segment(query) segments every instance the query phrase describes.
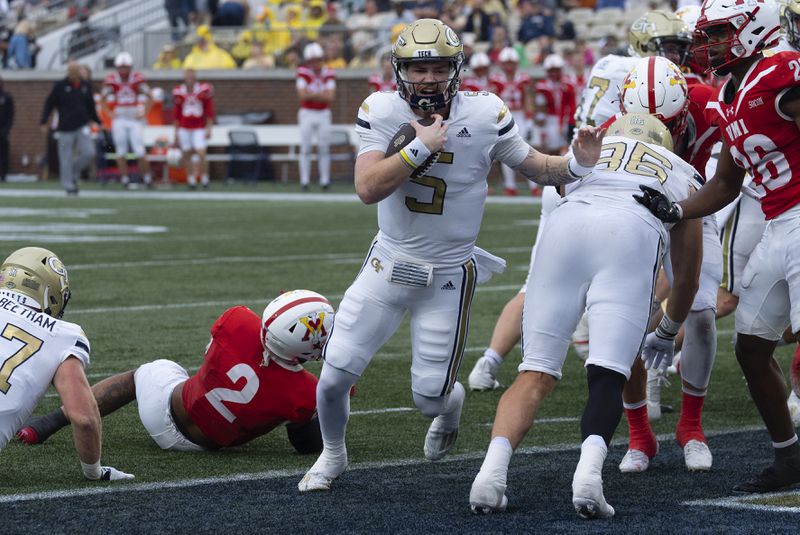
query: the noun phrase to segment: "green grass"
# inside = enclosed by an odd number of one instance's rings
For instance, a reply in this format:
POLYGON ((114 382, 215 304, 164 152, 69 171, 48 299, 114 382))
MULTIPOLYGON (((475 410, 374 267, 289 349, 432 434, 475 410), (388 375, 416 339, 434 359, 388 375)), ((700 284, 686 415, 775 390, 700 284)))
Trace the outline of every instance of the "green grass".
MULTIPOLYGON (((56 250, 68 267, 74 296, 64 319, 81 324, 92 344, 91 382, 158 358, 168 358, 194 370, 200 363, 213 321, 228 307, 244 303, 260 314, 266 303, 282 289, 309 288, 329 296, 336 304, 358 270, 376 229, 375 208, 352 203, 153 199, 114 198, 0 197, 1 256, 21 246, 38 245, 56 250), (144 225, 164 228, 163 232, 139 234, 129 231, 104 232, 93 225, 144 225), (73 231, 39 228, 59 224, 90 225, 73 231), (89 241, 90 236, 104 237, 103 241, 89 241), (23 225, 11 231, 10 224, 23 225)), ((315 458, 295 455, 282 429, 241 447, 214 453, 189 454, 161 452, 150 440, 139 421, 135 403, 104 419, 104 462, 136 474, 139 483, 279 469, 306 469, 315 458)), ((538 215, 538 206, 489 204, 478 244, 508 260, 508 270, 479 289, 474 302, 468 348, 460 373, 463 382, 488 341, 498 313, 524 279, 538 215)), ((61 431, 42 446, 30 448, 12 441, 0 455, 0 494, 80 487, 83 483, 68 430, 61 431)), ((348 448, 351 463, 422 458, 422 444, 428 421, 414 411, 352 416, 348 429, 348 448)), ((409 330, 407 321, 374 359, 359 383, 351 405, 353 411, 413 406, 410 390, 409 330)), ((720 336, 719 350, 705 413, 705 426, 710 432, 760 424, 732 352, 729 333, 720 336)), ((456 453, 480 453, 485 449, 496 405, 502 392, 468 393, 456 453)), ((567 360, 563 380, 542 408, 539 418, 579 417, 587 394, 582 363, 572 355, 567 360)), ((538 424, 522 446, 578 443, 578 421, 538 424)), ((273 185, 217 187, 215 191, 297 191, 296 186, 273 185)), ((501 374, 503 385, 512 383, 520 356, 515 348, 501 374)), ((662 393, 663 402, 679 408, 680 390, 677 381, 662 393)), ((677 415, 667 414, 654 426, 657 433, 672 433, 677 415)), ((41 401, 37 414, 55 408, 59 401, 51 395, 41 401)), ((780 348, 779 359, 785 368, 791 357, 791 348, 780 348)), ((58 188, 53 182, 25 187, 37 190, 58 188)), ((731 332, 732 319, 722 320, 719 329, 731 332)), ((345 184, 336 184, 337 192, 353 191, 345 184)), ((625 438, 624 419, 616 436, 625 438)), ((318 374, 319 363, 308 368, 318 374)))

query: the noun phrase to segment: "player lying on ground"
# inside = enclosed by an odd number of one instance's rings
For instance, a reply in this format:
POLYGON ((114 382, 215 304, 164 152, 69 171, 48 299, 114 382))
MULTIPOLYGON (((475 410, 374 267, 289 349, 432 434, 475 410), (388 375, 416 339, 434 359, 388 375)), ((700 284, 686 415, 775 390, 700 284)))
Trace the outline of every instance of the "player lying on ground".
MULTIPOLYGON (((203 364, 193 376, 175 362, 161 359, 103 380, 92 387, 101 415, 105 416, 136 399, 142 424, 159 447, 165 450, 184 451, 212 450, 242 444, 265 434, 285 422, 289 440, 297 451, 304 454, 322 451, 322 444, 316 412, 316 377, 302 368, 303 361, 320 359, 322 347, 332 327, 334 312, 327 300, 319 294, 306 290, 296 290, 281 294, 267 306, 261 318, 243 305, 229 309, 214 323, 203 364)), ((40 443, 70 422, 62 407, 46 415, 31 419, 18 433, 20 440, 29 444, 40 443)))

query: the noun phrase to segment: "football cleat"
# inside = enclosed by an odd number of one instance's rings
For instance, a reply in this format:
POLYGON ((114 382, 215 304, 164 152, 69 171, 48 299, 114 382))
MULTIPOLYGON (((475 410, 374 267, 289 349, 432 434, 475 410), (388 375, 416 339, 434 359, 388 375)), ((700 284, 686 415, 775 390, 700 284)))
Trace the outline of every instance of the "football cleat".
POLYGON ((468 384, 471 391, 483 391, 492 390, 502 387, 497 378, 497 369, 493 367, 489 359, 485 357, 480 357, 468 377, 468 384))
POLYGON ((426 458, 431 461, 436 461, 441 459, 447 455, 454 445, 458 436, 458 428, 448 431, 439 428, 437 424, 437 419, 434 419, 427 432, 424 445, 424 454, 426 458))
POLYGON ((324 451, 315 463, 304 476, 298 484, 298 488, 300 492, 318 491, 326 491, 330 490, 334 480, 338 478, 346 469, 347 465, 347 457, 345 453, 343 461, 332 460, 324 451))
POLYGON ((602 450, 595 445, 584 442, 581 449, 581 456, 575 471, 572 483, 573 497, 572 501, 576 512, 582 518, 586 519, 609 518, 613 517, 615 513, 614 509, 606 501, 603 494, 602 469, 606 454, 605 449, 602 450))
POLYGON ((479 472, 472 485, 469 499, 471 512, 474 514, 487 514, 505 511, 508 501, 505 495, 506 485, 492 480, 490 475, 479 472))
POLYGON ((649 467, 650 457, 645 453, 637 449, 629 449, 626 453, 619 465, 620 472, 625 473, 640 473, 646 471, 649 467))
POLYGON ((773 465, 768 467, 752 479, 737 485, 733 488, 733 492, 746 493, 764 493, 777 491, 800 482, 800 461, 796 460, 780 462, 776 461, 773 465))
POLYGON ((689 471, 707 471, 711 469, 713 457, 706 443, 702 441, 693 439, 688 441, 683 448, 686 466, 689 471))
POLYGON ((518 190, 515 188, 508 188, 508 187, 504 189, 504 192, 506 196, 515 196, 518 194, 518 190))
POLYGON ((793 389, 787 400, 787 403, 792 421, 793 425, 796 427, 800 426, 800 399, 794 391, 793 389))

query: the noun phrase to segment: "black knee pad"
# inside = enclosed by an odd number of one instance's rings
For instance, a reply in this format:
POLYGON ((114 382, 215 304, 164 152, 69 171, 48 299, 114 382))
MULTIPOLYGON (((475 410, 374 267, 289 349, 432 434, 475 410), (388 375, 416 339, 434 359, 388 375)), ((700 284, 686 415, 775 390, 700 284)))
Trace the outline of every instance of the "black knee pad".
POLYGON ((600 435, 608 445, 621 418, 622 412, 622 393, 626 379, 623 374, 600 366, 590 364, 586 367, 587 371, 587 379, 589 394, 581 421, 581 427, 582 441, 591 435, 600 435))

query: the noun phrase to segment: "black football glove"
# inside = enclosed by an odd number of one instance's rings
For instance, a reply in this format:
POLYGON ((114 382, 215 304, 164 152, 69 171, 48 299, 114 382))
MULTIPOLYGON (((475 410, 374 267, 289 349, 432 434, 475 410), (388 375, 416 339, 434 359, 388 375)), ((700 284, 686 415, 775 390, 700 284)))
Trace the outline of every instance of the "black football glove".
POLYGON ((661 192, 653 188, 640 184, 639 187, 643 193, 642 195, 633 195, 633 198, 638 202, 643 205, 660 220, 666 223, 676 223, 682 219, 683 213, 680 205, 671 201, 661 192))

